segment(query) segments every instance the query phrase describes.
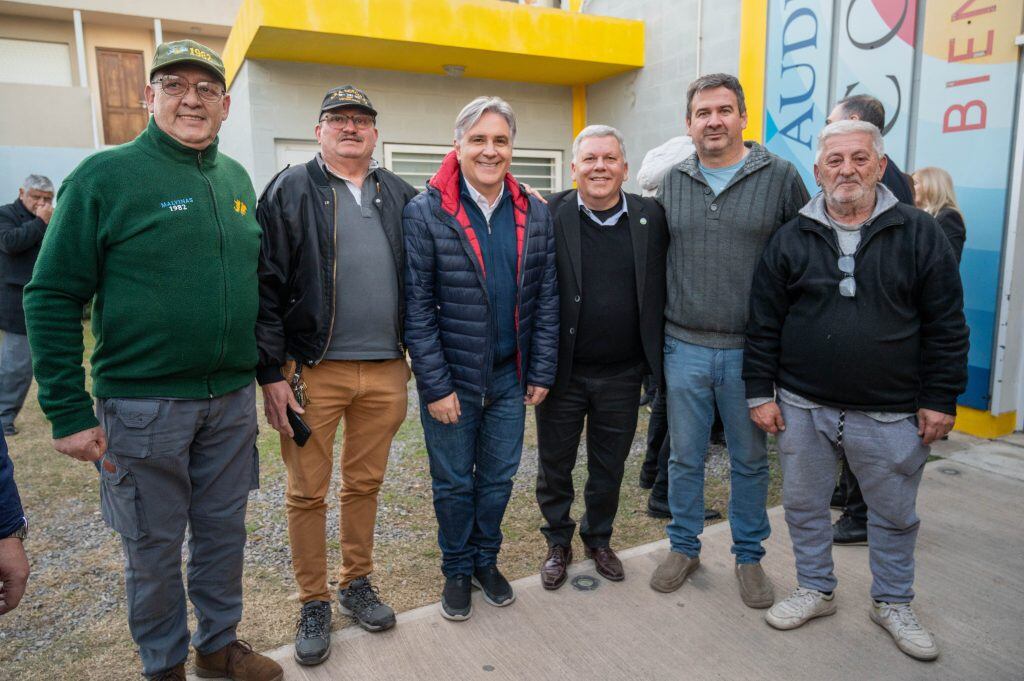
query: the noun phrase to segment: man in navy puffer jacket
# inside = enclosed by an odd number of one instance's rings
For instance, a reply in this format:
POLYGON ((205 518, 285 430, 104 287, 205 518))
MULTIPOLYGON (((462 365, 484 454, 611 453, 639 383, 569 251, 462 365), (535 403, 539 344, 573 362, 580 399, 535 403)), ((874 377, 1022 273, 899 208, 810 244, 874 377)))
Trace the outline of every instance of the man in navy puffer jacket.
POLYGON ((559 314, 552 219, 542 202, 529 196, 509 172, 516 126, 510 105, 499 98, 481 97, 468 104, 456 118, 454 148, 423 192, 405 207, 403 219, 407 255, 405 340, 417 380, 423 428, 429 457, 445 585, 442 597, 442 615, 451 620, 466 620, 471 613, 470 584, 477 584, 490 604, 503 607, 515 600, 512 588, 495 566, 502 539, 500 527, 521 455, 526 405, 540 404, 555 381, 559 314))

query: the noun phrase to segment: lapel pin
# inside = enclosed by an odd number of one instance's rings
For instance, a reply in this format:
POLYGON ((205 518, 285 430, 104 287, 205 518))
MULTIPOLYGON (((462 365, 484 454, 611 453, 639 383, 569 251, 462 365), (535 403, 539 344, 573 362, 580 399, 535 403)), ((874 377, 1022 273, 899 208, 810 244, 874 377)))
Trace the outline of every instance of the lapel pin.
POLYGON ((639 222, 642 225, 646 225, 647 223, 647 219, 644 217, 642 217, 639 222))

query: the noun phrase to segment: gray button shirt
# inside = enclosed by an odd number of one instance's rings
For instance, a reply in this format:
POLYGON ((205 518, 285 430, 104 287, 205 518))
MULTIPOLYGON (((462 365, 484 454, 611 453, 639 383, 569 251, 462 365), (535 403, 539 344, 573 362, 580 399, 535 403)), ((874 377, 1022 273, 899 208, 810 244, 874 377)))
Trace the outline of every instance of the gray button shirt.
POLYGON ((333 360, 373 360, 401 358, 403 354, 399 346, 398 279, 391 247, 382 225, 377 184, 371 176, 366 178, 358 195, 361 201, 357 204, 356 193, 350 190, 348 182, 329 173, 328 177, 335 194, 336 243, 335 314, 331 338, 325 358, 333 360))

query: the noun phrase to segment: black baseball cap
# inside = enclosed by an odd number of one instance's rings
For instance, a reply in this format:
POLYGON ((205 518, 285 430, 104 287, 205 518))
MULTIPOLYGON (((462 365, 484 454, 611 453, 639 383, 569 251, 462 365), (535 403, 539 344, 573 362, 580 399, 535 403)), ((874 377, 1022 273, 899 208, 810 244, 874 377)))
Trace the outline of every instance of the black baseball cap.
POLYGON ((327 111, 342 107, 356 107, 361 109, 376 117, 377 113, 365 92, 351 85, 346 85, 330 89, 325 95, 321 106, 320 115, 327 111))

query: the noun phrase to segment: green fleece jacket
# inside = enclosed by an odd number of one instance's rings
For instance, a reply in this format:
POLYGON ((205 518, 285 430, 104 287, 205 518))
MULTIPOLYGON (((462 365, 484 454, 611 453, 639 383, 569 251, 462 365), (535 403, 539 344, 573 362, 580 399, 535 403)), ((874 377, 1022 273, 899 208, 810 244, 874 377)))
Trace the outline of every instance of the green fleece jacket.
POLYGON ((93 393, 98 397, 152 397, 198 399, 214 397, 242 388, 254 379, 257 356, 255 329, 258 306, 257 268, 261 229, 255 218, 256 197, 249 177, 239 163, 217 152, 217 141, 201 152, 184 146, 159 129, 153 120, 135 141, 89 156, 64 180, 30 283, 25 287, 24 306, 40 403, 57 439, 98 425, 84 381, 81 309, 95 294, 92 323, 95 346, 92 356, 93 393))

